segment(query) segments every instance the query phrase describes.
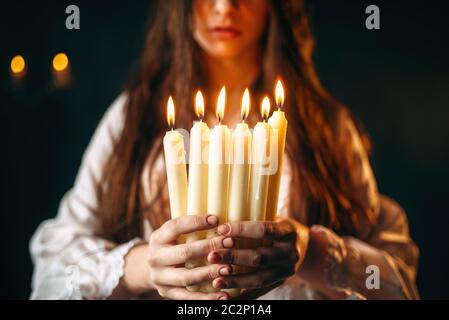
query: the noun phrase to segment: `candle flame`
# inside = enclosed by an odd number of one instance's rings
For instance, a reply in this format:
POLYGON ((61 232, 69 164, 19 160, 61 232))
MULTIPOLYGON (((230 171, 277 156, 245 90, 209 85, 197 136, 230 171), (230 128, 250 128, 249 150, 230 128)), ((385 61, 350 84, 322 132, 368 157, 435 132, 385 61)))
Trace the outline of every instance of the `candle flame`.
POLYGON ((284 105, 285 95, 285 91, 282 83, 281 80, 278 80, 275 91, 276 103, 279 108, 280 108, 284 105))
POLYGON ((173 98, 170 96, 168 100, 167 107, 167 122, 170 128, 173 129, 175 124, 175 108, 173 98))
POLYGON ((216 114, 217 118, 219 121, 220 122, 223 120, 225 108, 226 100, 226 89, 227 88, 223 87, 220 92, 217 103, 216 114))
POLYGON ((262 117, 264 120, 268 119, 270 112, 271 107, 270 98, 269 100, 268 96, 265 96, 262 102, 261 109, 261 113, 262 117))
POLYGON ((196 95, 195 102, 195 112, 198 118, 201 120, 204 118, 205 110, 205 105, 203 95, 201 91, 198 91, 196 95))
POLYGON ((241 114, 242 120, 246 120, 250 112, 250 96, 249 91, 250 90, 246 89, 243 96, 242 101, 241 110, 241 114))

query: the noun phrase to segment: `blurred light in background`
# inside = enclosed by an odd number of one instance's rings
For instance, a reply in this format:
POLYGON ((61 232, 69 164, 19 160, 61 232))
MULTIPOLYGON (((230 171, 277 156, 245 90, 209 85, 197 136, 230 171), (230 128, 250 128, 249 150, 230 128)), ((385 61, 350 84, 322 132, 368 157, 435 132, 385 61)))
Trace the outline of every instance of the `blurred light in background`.
POLYGON ((52 67, 53 83, 54 87, 60 89, 69 87, 71 83, 71 68, 68 56, 65 53, 61 52, 54 56, 52 63, 52 67))
POLYGON ((53 59, 53 69, 58 72, 61 72, 67 69, 69 65, 69 60, 66 54, 64 53, 59 53, 55 55, 53 59))
POLYGON ((12 73, 17 75, 23 73, 25 69, 26 65, 24 58, 20 55, 17 55, 13 57, 10 64, 10 68, 12 73))

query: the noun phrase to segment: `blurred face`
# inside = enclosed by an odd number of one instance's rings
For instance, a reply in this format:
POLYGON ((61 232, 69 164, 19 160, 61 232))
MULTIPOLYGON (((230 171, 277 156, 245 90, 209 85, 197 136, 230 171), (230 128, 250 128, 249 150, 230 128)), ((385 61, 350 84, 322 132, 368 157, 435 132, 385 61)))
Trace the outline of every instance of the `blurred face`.
POLYGON ((203 50, 209 55, 217 58, 228 59, 237 58, 247 50, 253 49, 259 45, 265 30, 269 10, 268 5, 268 0, 193 0, 193 27, 194 39, 203 50))

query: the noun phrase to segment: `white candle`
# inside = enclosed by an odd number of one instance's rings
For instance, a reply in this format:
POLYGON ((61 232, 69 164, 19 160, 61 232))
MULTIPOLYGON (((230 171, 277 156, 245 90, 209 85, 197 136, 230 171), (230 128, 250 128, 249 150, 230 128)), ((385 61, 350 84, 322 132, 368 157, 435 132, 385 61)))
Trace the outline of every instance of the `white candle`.
MULTIPOLYGON (((245 121, 249 114, 250 110, 250 97, 248 88, 243 95, 242 104, 242 122, 237 125, 232 135, 231 152, 231 168, 230 173, 229 196, 228 221, 241 221, 250 220, 249 209, 249 189, 251 145, 252 135, 245 121)), ((239 295, 241 290, 237 288, 224 290, 233 298, 239 295)), ((244 239, 236 239, 235 249, 245 249, 245 244, 244 239)), ((245 268, 239 266, 233 265, 233 274, 237 274, 245 272, 245 268)))
POLYGON ((276 87, 275 93, 278 110, 274 112, 268 121, 269 125, 273 128, 274 133, 277 138, 277 147, 272 154, 271 167, 272 174, 269 179, 269 187, 268 191, 269 197, 267 201, 266 215, 265 219, 273 222, 276 218, 277 214, 280 184, 282 173, 285 147, 288 122, 283 111, 281 111, 285 100, 285 93, 281 81, 278 81, 276 87))
POLYGON ((264 121, 257 124, 253 132, 252 152, 251 161, 250 194, 250 220, 265 220, 266 206, 267 202, 268 188, 270 169, 269 165, 270 163, 271 141, 273 140, 273 131, 270 125, 266 121, 268 117, 270 108, 270 102, 267 96, 262 101, 262 114, 264 121))
POLYGON ((208 170, 207 162, 210 131, 206 123, 202 121, 204 114, 204 99, 200 91, 196 95, 195 111, 200 121, 194 123, 190 133, 189 169, 188 207, 186 212, 190 215, 207 215, 208 170))
POLYGON ((246 89, 242 101, 242 122, 237 125, 232 135, 231 154, 231 164, 230 183, 229 198, 228 221, 239 221, 250 220, 249 211, 249 189, 250 167, 250 155, 252 135, 247 124, 244 122, 248 116, 250 109, 250 100, 249 91, 246 89))
MULTIPOLYGON (((231 140, 231 136, 230 131, 227 126, 220 124, 224 116, 226 97, 226 91, 224 86, 219 95, 216 113, 219 123, 211 130, 210 137, 209 151, 208 192, 208 198, 207 202, 208 214, 216 215, 219 219, 220 224, 227 221, 228 197, 229 171, 229 151, 231 140)), ((211 282, 206 282, 201 286, 201 290, 205 292, 215 292, 220 290, 213 287, 211 282)), ((217 236, 216 229, 208 232, 208 239, 217 236)))
MULTIPOLYGON (((208 177, 208 169, 207 162, 210 131, 206 123, 202 121, 204 114, 204 99, 202 93, 198 90, 195 101, 195 111, 199 121, 194 123, 190 133, 189 165, 188 198, 187 211, 188 215, 204 215, 208 214, 207 209, 208 177)), ((188 243, 205 238, 206 232, 196 232, 188 235, 186 242, 188 243)), ((198 267, 205 263, 200 260, 195 261, 188 261, 185 266, 190 269, 198 267)), ((190 291, 199 291, 200 285, 188 287, 190 291)))
MULTIPOLYGON (((163 140, 167 178, 171 216, 172 219, 185 215, 187 211, 187 188, 188 190, 185 156, 184 141, 183 136, 178 132, 172 130, 167 132, 163 140)), ((167 120, 171 128, 174 128, 175 116, 173 99, 170 97, 167 107, 167 120)))
POLYGON ((217 108, 217 116, 219 123, 212 129, 210 134, 209 155, 208 186, 208 193, 207 208, 208 214, 216 215, 221 223, 227 222, 228 196, 229 170, 230 165, 229 156, 231 137, 230 131, 227 126, 221 124, 224 115, 226 96, 226 91, 223 86, 218 99, 217 108))

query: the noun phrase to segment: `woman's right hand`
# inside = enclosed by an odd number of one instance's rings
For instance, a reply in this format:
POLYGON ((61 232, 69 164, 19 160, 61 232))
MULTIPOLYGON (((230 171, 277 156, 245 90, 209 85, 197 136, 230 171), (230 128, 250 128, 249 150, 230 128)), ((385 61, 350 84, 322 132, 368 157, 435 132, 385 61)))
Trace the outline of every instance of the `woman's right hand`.
POLYGON ((212 215, 204 216, 190 216, 185 216, 167 221, 166 223, 152 233, 149 242, 149 255, 150 277, 151 286, 156 289, 161 296, 168 299, 185 300, 209 300, 228 299, 229 295, 225 292, 204 293, 187 291, 186 287, 202 283, 206 281, 211 281, 218 277, 232 274, 232 267, 227 264, 213 264, 190 269, 185 268, 184 264, 188 261, 201 259, 206 257, 210 252, 218 249, 231 248, 234 246, 234 241, 231 237, 219 236, 213 238, 200 240, 184 244, 177 244, 177 239, 183 235, 198 231, 212 229, 217 227, 219 222, 217 217, 212 215))

